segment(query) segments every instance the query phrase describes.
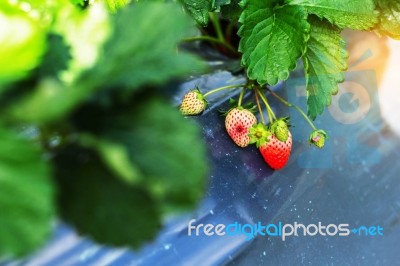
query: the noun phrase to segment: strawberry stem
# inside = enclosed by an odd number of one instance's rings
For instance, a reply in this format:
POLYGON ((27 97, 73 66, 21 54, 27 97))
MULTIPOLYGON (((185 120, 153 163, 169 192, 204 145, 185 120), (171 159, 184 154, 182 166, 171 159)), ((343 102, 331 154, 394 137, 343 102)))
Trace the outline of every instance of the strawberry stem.
POLYGON ((190 37, 182 39, 182 41, 186 42, 203 41, 207 41, 211 43, 214 43, 219 44, 225 47, 233 53, 236 54, 238 53, 236 49, 231 45, 228 43, 224 41, 222 41, 214 37, 206 35, 202 35, 204 36, 200 36, 190 37))
POLYGON ((294 108, 302 115, 312 128, 313 130, 317 130, 317 129, 313 123, 301 108, 296 105, 293 104, 285 100, 277 94, 267 87, 267 90, 277 99, 282 103, 288 107, 292 107, 294 108))
POLYGON ((203 96, 206 97, 214 93, 227 89, 237 88, 246 86, 246 84, 238 84, 234 85, 230 85, 217 88, 210 91, 204 94, 203 96))
POLYGON ((263 124, 265 124, 265 120, 263 114, 259 100, 259 98, 258 93, 255 93, 256 103, 261 117, 262 123, 263 124))
POLYGON ((219 20, 217 16, 214 12, 210 12, 209 14, 211 22, 212 22, 214 28, 218 38, 220 41, 225 43, 226 42, 222 31, 221 26, 219 22, 219 20))
POLYGON ((232 32, 237 22, 235 20, 231 20, 227 26, 226 28, 225 35, 225 40, 229 43, 231 40, 232 32))
POLYGON ((241 106, 244 94, 245 90, 245 88, 243 88, 239 96, 238 105, 239 106, 241 106))
POLYGON ((276 120, 276 117, 269 104, 267 99, 263 93, 261 92, 260 88, 256 88, 256 90, 259 95, 264 103, 265 104, 268 115, 270 122, 271 124, 275 118, 276 120))
MULTIPOLYGON (((202 33, 205 35, 186 38, 185 37, 182 41, 188 42, 199 41, 205 41, 209 42, 214 45, 217 44, 222 46, 229 50, 229 51, 232 55, 239 56, 241 55, 234 46, 231 45, 231 44, 224 35, 224 34, 221 27, 220 21, 218 15, 217 16, 215 12, 209 12, 209 14, 210 20, 214 28, 215 33, 217 37, 215 37, 208 35, 206 31, 202 30, 202 33)), ((227 37, 230 38, 231 32, 233 28, 234 24, 232 22, 232 26, 229 26, 227 30, 227 37)))

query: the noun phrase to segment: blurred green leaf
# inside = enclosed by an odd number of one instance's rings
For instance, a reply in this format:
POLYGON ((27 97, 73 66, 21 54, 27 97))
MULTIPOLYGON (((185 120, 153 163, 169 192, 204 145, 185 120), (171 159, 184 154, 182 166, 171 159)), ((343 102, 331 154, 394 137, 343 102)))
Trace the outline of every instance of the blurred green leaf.
POLYGON ((52 121, 62 117, 75 106, 80 103, 86 98, 89 91, 86 91, 84 87, 80 88, 66 86, 58 80, 48 78, 50 79, 42 79, 33 93, 28 95, 16 104, 10 107, 7 111, 9 117, 23 121, 38 123, 52 121))
POLYGON ((48 12, 54 12, 59 9, 71 4, 71 3, 80 1, 78 0, 70 0, 72 1, 66 0, 59 0, 55 1, 41 0, 25 0, 21 1, 17 0, 18 1, 8 1, 11 2, 16 6, 22 7, 22 8, 25 12, 38 11, 40 10, 48 12))
POLYGON ((48 166, 41 157, 42 156, 39 150, 35 145, 19 136, 14 132, 7 131, 0 127, 0 211, 0 254, 13 256, 18 255, 23 255, 33 251, 46 240, 51 230, 51 225, 53 221, 53 185, 49 178, 49 170, 48 166))
POLYGON ((112 142, 102 139, 98 139, 91 135, 85 134, 81 134, 79 138, 79 143, 85 147, 91 148, 97 151, 99 155, 102 159, 105 164, 113 171, 116 176, 129 183, 134 184, 138 183, 142 179, 141 175, 136 167, 132 164, 130 160, 128 151, 125 146, 112 142))
POLYGON ((82 79, 92 81, 90 87, 121 87, 136 90, 145 85, 159 85, 168 80, 199 72, 205 67, 194 56, 181 52, 177 53, 177 46, 181 39, 188 34, 194 25, 190 18, 181 11, 178 5, 155 2, 144 2, 128 6, 119 12, 116 18, 114 32, 110 39, 105 45, 102 56, 95 67, 82 75, 82 79))
POLYGON ((12 116, 23 121, 34 122, 48 122, 60 118, 101 89, 115 87, 121 90, 126 89, 130 91, 144 89, 146 85, 159 85, 176 78, 195 73, 203 69, 204 65, 195 57, 186 53, 177 53, 177 44, 189 29, 193 26, 190 19, 181 11, 177 5, 160 3, 137 3, 120 11, 116 17, 113 33, 101 53, 101 57, 91 69, 82 73, 80 78, 70 85, 52 79, 42 80, 35 91, 26 97, 8 113, 12 116))
POLYGON ((68 64, 72 57, 71 56, 69 47, 65 43, 62 36, 54 34, 51 34, 47 36, 48 48, 45 54, 44 54, 42 62, 38 68, 38 75, 41 77, 47 77, 49 76, 58 77, 60 72, 64 70, 68 69, 68 64))
POLYGON ((72 3, 77 6, 82 8, 86 8, 89 4, 89 0, 70 0, 71 2, 72 3))
POLYGON ((86 1, 84 0, 70 0, 73 4, 83 6, 84 5, 86 1))
POLYGON ((154 197, 169 210, 180 210, 189 208, 196 204, 203 194, 205 186, 205 179, 207 171, 207 160, 204 143, 197 127, 184 119, 177 110, 158 98, 140 98, 140 102, 119 110, 105 110, 92 113, 87 111, 77 114, 76 125, 86 131, 90 131, 102 138, 122 145, 127 148, 131 161, 143 176, 140 185, 151 192, 154 197))
POLYGON ((128 185, 113 174, 92 152, 76 147, 69 147, 55 158, 56 176, 59 191, 57 197, 60 214, 65 221, 75 226, 80 233, 88 235, 97 241, 113 245, 137 247, 145 241, 151 239, 160 227, 160 216, 157 206, 147 192, 139 188, 128 185))
POLYGON ((144 175, 144 182, 154 195, 167 204, 176 205, 172 207, 182 208, 193 207, 202 196, 205 188, 205 179, 207 171, 207 159, 205 153, 205 145, 201 138, 201 135, 197 127, 184 120, 178 111, 173 108, 168 104, 156 99, 138 104, 135 108, 111 119, 106 135, 115 141, 120 141, 128 147, 132 159, 144 175), (136 122, 131 126, 125 122, 130 120, 136 122))
POLYGON ((26 13, 21 10, 18 7, 10 5, 8 1, 0 1, 1 6, 0 13, 0 43, 1 47, 0 62, 0 92, 5 88, 4 84, 25 77, 34 68, 39 64, 46 47, 46 31, 33 19, 26 13))
POLYGON ((130 2, 127 0, 106 0, 107 6, 108 7, 110 11, 115 12, 119 9, 127 5, 130 2))
POLYGON ((83 72, 92 67, 97 61, 103 45, 109 38, 112 30, 111 17, 105 5, 101 2, 97 2, 84 10, 70 6, 65 7, 58 15, 53 28, 55 32, 63 37, 63 42, 69 47, 72 59, 68 63, 68 70, 61 72, 61 78, 65 83, 70 84, 74 82, 83 72))
MULTIPOLYGON (((16 61, 18 68, 7 78, 6 62, 0 64, 6 71, 0 72, 0 84, 17 81, 6 87, 11 89, 1 95, 0 100, 4 103, 1 120, 20 123, 35 123, 41 125, 40 140, 51 156, 57 185, 57 203, 60 216, 83 233, 102 243, 138 247, 143 241, 151 239, 160 227, 161 215, 167 211, 183 210, 196 204, 203 194, 206 174, 206 163, 205 148, 197 127, 185 121, 178 111, 167 103, 155 97, 155 86, 162 85, 171 80, 199 72, 205 65, 192 55, 177 50, 182 38, 190 34, 195 24, 179 5, 171 3, 135 3, 110 16, 102 4, 95 4, 84 10, 76 7, 68 0, 52 1, 28 0, 23 5, 16 1, 16 12, 12 5, 0 11, 0 22, 10 14, 23 18, 34 29, 38 28, 36 44, 29 38, 23 41, 19 49, 15 42, 10 47, 23 55, 22 61, 16 61), (74 114, 79 116, 81 110, 92 106, 105 109, 103 116, 90 116, 90 111, 84 114, 85 124, 95 123, 102 129, 100 133, 81 131, 81 127, 72 124, 74 114), (36 57, 30 63, 28 53, 33 53, 36 57), (59 143, 53 145, 52 139, 55 135, 59 143), (37 43, 41 43, 41 50, 35 50, 37 43), (127 105, 121 104, 121 97, 127 105), (25 12, 18 10, 22 6, 25 12)), ((0 137, 4 142, 0 147, 0 255, 24 254, 40 245, 49 232, 53 213, 52 204, 52 184, 47 180, 49 173, 40 153, 33 144, 0 129, 0 137)), ((14 32, 8 31, 0 32, 0 40, 20 40, 15 32, 25 33, 16 21, 12 22, 14 32)), ((15 59, 7 55, 8 65, 13 65, 15 59)), ((72 0, 78 5, 84 2, 72 0)))

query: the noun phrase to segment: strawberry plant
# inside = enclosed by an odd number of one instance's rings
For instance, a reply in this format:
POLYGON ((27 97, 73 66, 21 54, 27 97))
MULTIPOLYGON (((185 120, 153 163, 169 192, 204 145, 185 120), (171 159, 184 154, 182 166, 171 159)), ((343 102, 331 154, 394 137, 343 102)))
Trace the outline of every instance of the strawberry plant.
POLYGON ((196 125, 181 115, 199 115, 208 107, 207 99, 212 93, 238 90, 239 97, 225 116, 226 132, 238 146, 256 145, 266 162, 274 169, 281 169, 288 163, 292 146, 291 125, 297 122, 275 114, 268 101, 272 96, 289 108, 298 110, 311 126, 309 142, 322 149, 328 136, 325 131, 314 126, 313 121, 330 103, 347 69, 345 43, 340 33, 344 28, 375 31, 379 34, 400 39, 400 5, 398 1, 358 0, 354 1, 334 0, 270 0, 214 0, 145 1, 113 0, 102 1, 72 0, 47 1, 43 0, 0 0, 0 39, 2 50, 0 66, 0 210, 0 256, 21 256, 38 248, 50 236, 56 216, 75 227, 78 232, 106 244, 137 247, 155 236, 165 216, 193 208, 203 196, 207 174, 206 146, 196 125), (176 83, 171 82, 209 71, 205 62, 184 48, 194 42, 206 43, 221 54, 239 61, 247 82, 242 84, 225 86, 203 93, 201 86, 187 93, 179 109, 171 105, 167 96, 176 83), (303 65, 307 91, 307 112, 289 102, 270 87, 287 79, 299 63, 303 65), (254 100, 254 104, 242 104, 245 94, 254 100))
MULTIPOLYGON (((359 0, 350 2, 339 0, 332 1, 318 0, 277 0, 267 1, 253 0, 231 1, 183 1, 187 10, 198 23, 200 27, 211 23, 214 28, 211 34, 205 29, 203 36, 188 38, 187 41, 206 41, 211 43, 229 56, 238 56, 247 78, 247 83, 239 87, 251 91, 255 98, 262 123, 253 126, 246 125, 243 129, 249 139, 245 141, 243 136, 237 135, 237 129, 230 125, 227 129, 228 134, 238 146, 243 147, 255 142, 265 160, 273 169, 281 169, 288 161, 292 144, 290 131, 286 122, 287 118, 277 118, 270 107, 266 94, 268 92, 270 97, 275 97, 284 105, 295 108, 307 121, 313 130, 310 134, 309 142, 319 148, 323 147, 328 136, 325 130, 315 128, 313 121, 331 104, 331 99, 338 91, 338 83, 344 82, 344 72, 347 68, 347 58, 346 43, 340 34, 343 29, 348 28, 356 30, 374 31, 378 34, 400 39, 400 5, 398 1, 359 0), (289 78, 290 72, 296 68, 300 61, 303 65, 307 95, 307 114, 297 106, 291 104, 269 88, 274 85, 289 78), (237 35, 239 39, 236 49, 231 41, 234 26, 238 26, 237 35), (215 12, 229 23, 224 33, 215 12), (262 109, 259 102, 259 97, 264 103, 268 118, 268 125, 264 119, 262 109), (203 16, 207 12, 213 12, 208 16, 203 16)), ((235 123, 236 127, 242 128, 241 123, 235 123)), ((216 88, 216 92, 224 88, 216 88)))

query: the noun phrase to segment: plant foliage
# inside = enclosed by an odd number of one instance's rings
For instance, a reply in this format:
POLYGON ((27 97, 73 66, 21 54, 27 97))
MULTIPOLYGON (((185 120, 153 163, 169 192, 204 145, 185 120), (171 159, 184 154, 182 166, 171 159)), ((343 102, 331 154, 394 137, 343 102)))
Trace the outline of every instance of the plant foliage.
POLYGON ((56 213, 82 233, 104 243, 137 247, 144 241, 152 238, 160 227, 165 214, 192 208, 202 196, 207 169, 204 145, 197 127, 180 116, 179 112, 164 99, 161 92, 166 82, 203 71, 205 65, 195 56, 177 50, 180 40, 192 32, 195 24, 177 4, 157 2, 134 3, 117 11, 112 7, 113 16, 101 2, 86 7, 82 1, 62 2, 53 8, 42 9, 38 1, 32 1, 30 10, 23 10, 21 3, 2 5, 0 19, 9 25, 0 35, 6 61, 2 60, 0 66, 0 99, 3 103, 0 132, 2 143, 0 147, 0 208, 0 254, 5 255, 22 255, 35 249, 47 238, 54 222, 56 213), (39 8, 44 15, 31 18, 39 8), (20 32, 19 37, 9 38, 16 32, 20 32))
POLYGON ((0 255, 10 256, 23 255, 36 249, 48 236, 56 216, 76 227, 78 231, 103 243, 136 247, 153 237, 162 224, 164 214, 193 208, 202 196, 207 172, 206 150, 197 126, 181 117, 176 108, 170 106, 165 96, 168 82, 206 71, 205 65, 199 58, 179 48, 182 40, 209 40, 221 51, 239 58, 251 85, 271 85, 287 80, 301 58, 304 66, 307 93, 308 116, 314 119, 323 112, 343 80, 347 57, 345 43, 340 34, 343 29, 373 30, 382 35, 400 39, 400 2, 387 0, 267 0, 187 0, 171 1, 109 0, 105 1, 69 0, 50 1, 42 0, 0 0, 0 42, 2 47, 0 69, 0 205, 0 255), (214 36, 192 36, 202 32, 208 32, 210 12, 222 13, 222 17, 229 20, 225 36, 218 24, 217 15, 213 16, 214 36), (238 47, 228 41, 232 36, 239 38, 238 47), (239 23, 237 35, 231 33, 239 23))

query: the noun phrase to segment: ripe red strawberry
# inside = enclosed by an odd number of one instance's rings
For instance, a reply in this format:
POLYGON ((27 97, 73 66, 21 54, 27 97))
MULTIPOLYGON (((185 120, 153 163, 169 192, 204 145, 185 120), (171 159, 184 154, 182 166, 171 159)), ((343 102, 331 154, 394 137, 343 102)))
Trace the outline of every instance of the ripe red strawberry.
POLYGON ((198 89, 196 89, 187 93, 184 97, 182 103, 180 107, 180 110, 183 115, 197 115, 204 111, 205 107, 206 107, 207 103, 204 97, 198 89))
POLYGON ((254 114, 250 111, 241 107, 237 107, 230 110, 226 116, 225 121, 225 126, 228 133, 231 138, 237 145, 241 147, 245 147, 249 145, 250 139, 249 134, 249 130, 253 125, 257 123, 257 120, 254 114))
POLYGON ((264 159, 270 167, 276 170, 282 169, 287 163, 289 159, 291 151, 292 143, 292 136, 289 130, 288 132, 288 139, 284 142, 280 141, 275 135, 271 135, 267 137, 267 142, 260 146, 259 145, 259 149, 264 159))
POLYGON ((288 137, 286 141, 280 141, 275 134, 271 132, 271 129, 261 123, 253 126, 250 130, 250 143, 255 143, 257 147, 261 153, 264 159, 270 167, 276 170, 283 168, 287 163, 289 159, 291 151, 292 143, 292 136, 289 130, 287 130, 288 137))

